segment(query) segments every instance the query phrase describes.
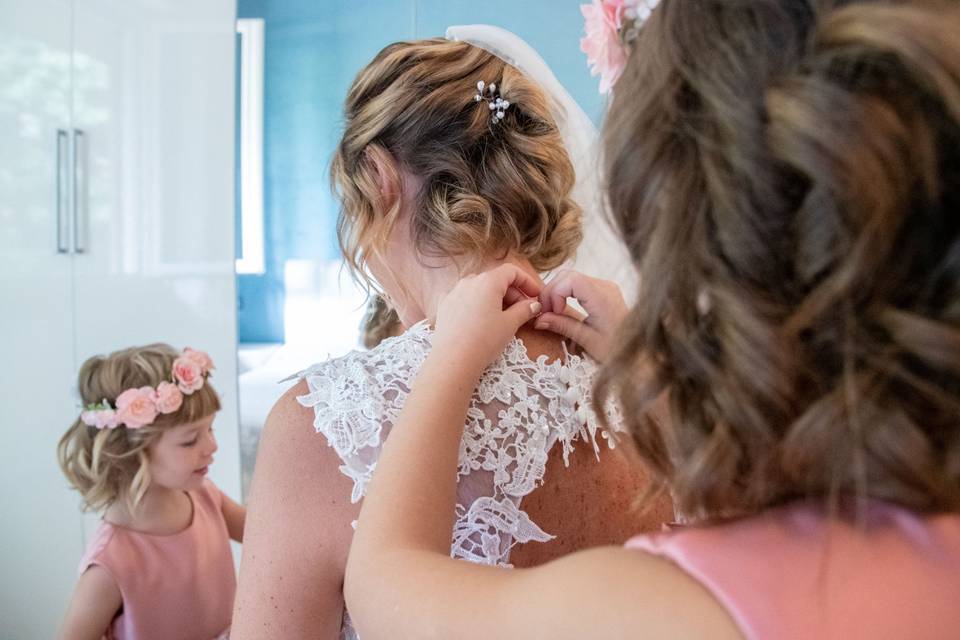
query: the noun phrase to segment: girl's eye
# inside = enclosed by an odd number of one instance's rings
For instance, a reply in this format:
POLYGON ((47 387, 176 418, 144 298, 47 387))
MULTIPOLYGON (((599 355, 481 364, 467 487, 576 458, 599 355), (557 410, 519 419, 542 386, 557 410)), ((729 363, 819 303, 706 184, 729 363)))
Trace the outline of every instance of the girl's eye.
POLYGON ((188 442, 182 443, 182 446, 187 447, 191 447, 197 444, 198 440, 197 438, 194 439, 188 442))

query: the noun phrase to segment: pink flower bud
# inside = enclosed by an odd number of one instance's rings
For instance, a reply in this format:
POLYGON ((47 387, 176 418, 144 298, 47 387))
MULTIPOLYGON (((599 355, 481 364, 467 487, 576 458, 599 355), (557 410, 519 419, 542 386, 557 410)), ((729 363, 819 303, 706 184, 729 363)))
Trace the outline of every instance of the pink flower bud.
POLYGON ((116 400, 116 417, 119 423, 123 423, 128 428, 135 429, 152 423, 157 416, 156 391, 151 387, 145 386, 138 389, 129 389, 120 394, 116 400))
POLYGON ((176 381, 179 388, 184 394, 190 395, 194 392, 202 387, 204 383, 203 375, 201 366, 193 359, 185 355, 177 358, 173 364, 173 376, 176 381))
POLYGON ((175 412, 182 406, 183 400, 183 395, 177 385, 166 381, 159 384, 156 391, 157 396, 156 405, 159 412, 163 414, 169 414, 175 412))

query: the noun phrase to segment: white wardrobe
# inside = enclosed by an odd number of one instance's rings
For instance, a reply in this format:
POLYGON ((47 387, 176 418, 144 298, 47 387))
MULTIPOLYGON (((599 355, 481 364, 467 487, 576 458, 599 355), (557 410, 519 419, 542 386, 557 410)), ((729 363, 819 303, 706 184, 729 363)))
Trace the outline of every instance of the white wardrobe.
POLYGON ((97 518, 80 514, 78 495, 69 489, 56 463, 56 443, 80 409, 74 388, 76 371, 87 356, 133 345, 161 341, 208 350, 217 366, 212 380, 225 405, 214 426, 220 447, 210 477, 228 494, 240 499, 236 374, 236 324, 234 270, 235 0, 0 0, 0 345, 0 639, 32 640, 54 637, 76 576, 77 563, 97 518))

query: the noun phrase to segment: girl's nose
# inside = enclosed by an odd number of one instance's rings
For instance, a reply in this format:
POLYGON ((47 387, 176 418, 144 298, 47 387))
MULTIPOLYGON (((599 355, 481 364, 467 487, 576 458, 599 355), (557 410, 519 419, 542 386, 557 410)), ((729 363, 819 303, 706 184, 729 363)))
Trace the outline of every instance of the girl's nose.
POLYGON ((206 441, 205 454, 209 456, 214 454, 218 449, 218 446, 214 435, 212 430, 207 433, 206 441))

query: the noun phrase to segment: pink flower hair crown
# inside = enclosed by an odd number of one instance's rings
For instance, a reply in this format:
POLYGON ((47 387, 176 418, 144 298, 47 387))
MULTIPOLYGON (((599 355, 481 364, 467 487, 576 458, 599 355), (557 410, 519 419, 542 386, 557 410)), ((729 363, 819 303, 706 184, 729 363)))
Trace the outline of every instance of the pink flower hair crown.
POLYGON ((592 4, 581 5, 580 9, 585 21, 586 36, 580 40, 580 48, 587 56, 592 75, 601 75, 600 92, 605 94, 610 92, 625 68, 630 44, 636 37, 643 22, 648 19, 660 0, 593 0, 592 4))
POLYGON ((171 380, 162 382, 155 388, 147 386, 128 389, 117 396, 114 408, 105 398, 100 403, 88 405, 80 414, 80 419, 84 424, 101 429, 113 429, 121 425, 131 429, 136 429, 153 423, 158 415, 174 413, 182 406, 184 395, 190 395, 202 388, 209 373, 215 367, 207 352, 185 348, 180 356, 175 359, 172 366, 171 380))

